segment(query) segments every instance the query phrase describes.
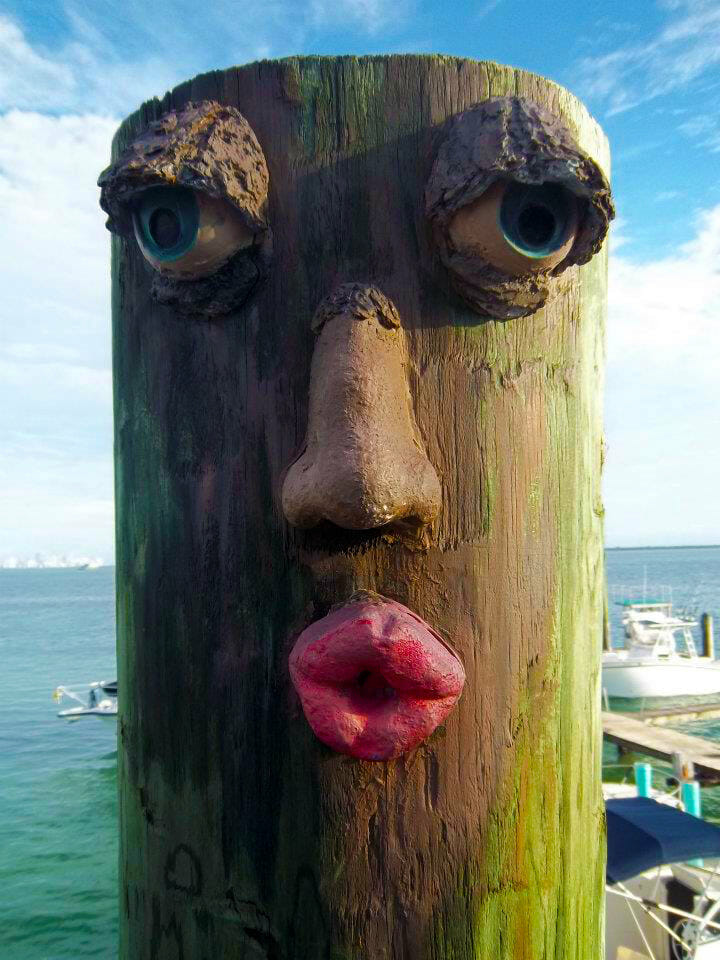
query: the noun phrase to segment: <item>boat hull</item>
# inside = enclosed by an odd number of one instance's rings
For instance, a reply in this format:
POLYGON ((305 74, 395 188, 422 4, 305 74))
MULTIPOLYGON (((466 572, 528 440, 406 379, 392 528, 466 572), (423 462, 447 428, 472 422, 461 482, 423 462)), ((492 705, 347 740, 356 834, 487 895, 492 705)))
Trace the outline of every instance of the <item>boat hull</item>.
POLYGON ((672 659, 662 662, 655 662, 624 660, 604 660, 602 667, 602 687, 610 697, 631 698, 688 696, 720 693, 720 662, 699 658, 691 662, 672 659))
POLYGON ((59 712, 57 717, 70 718, 77 718, 85 716, 95 716, 116 718, 118 713, 117 708, 117 703, 111 707, 96 707, 92 708, 80 707, 70 708, 59 712))

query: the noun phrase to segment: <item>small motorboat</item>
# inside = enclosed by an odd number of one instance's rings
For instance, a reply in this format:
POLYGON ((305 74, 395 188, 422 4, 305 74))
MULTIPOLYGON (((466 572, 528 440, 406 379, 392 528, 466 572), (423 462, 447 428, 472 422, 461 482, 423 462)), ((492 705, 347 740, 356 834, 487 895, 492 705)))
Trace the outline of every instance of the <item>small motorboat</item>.
POLYGON ((638 603, 624 605, 623 625, 625 634, 623 646, 610 649, 602 655, 602 687, 609 697, 633 698, 689 696, 720 693, 720 663, 711 657, 700 655, 696 648, 692 631, 698 624, 695 620, 674 616, 671 603, 638 603))
POLYGON ((699 789, 689 794, 698 797, 696 815, 683 809, 681 783, 673 794, 653 790, 648 779, 649 794, 640 795, 628 784, 603 784, 606 806, 608 855, 606 873, 606 960, 720 960, 720 829, 699 817, 699 789))
POLYGON ((59 717, 74 719, 86 716, 116 717, 118 712, 117 701, 117 681, 96 681, 89 684, 88 692, 85 699, 73 691, 63 686, 57 687, 53 694, 55 701, 59 703, 66 697, 77 702, 79 706, 62 710, 58 713, 59 717))

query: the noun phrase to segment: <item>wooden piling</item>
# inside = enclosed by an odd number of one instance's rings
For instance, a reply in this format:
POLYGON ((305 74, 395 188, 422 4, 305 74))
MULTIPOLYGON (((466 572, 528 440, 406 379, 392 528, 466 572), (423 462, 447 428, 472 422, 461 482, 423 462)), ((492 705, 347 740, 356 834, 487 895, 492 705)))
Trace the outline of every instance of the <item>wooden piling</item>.
POLYGON ((706 612, 701 615, 700 619, 702 642, 701 640, 702 652, 702 656, 714 659, 715 655, 714 647, 713 626, 713 619, 711 614, 706 612))
MULTIPOLYGON (((218 102, 241 111, 264 153, 270 175, 264 247, 250 254, 246 270, 190 286, 153 277, 131 234, 113 239, 113 289, 118 615, 121 960, 273 960, 601 960, 605 847, 598 700, 603 563, 600 477, 606 257, 599 241, 563 273, 529 281, 487 269, 471 275, 474 254, 458 255, 447 223, 460 186, 449 182, 459 169, 473 186, 473 162, 510 143, 506 177, 523 161, 516 119, 475 153, 458 132, 460 162, 435 163, 457 115, 492 97, 518 97, 551 111, 588 158, 608 172, 607 140, 580 102, 553 82, 511 67, 439 56, 290 58, 205 74, 148 103, 123 124, 115 140, 115 158, 157 119, 192 102, 218 102), (402 336, 414 419, 443 491, 439 517, 422 541, 410 543, 408 531, 296 530, 283 513, 282 480, 304 447, 316 308, 340 283, 369 282, 394 303, 402 326, 378 327, 377 337, 402 336), (456 710, 421 747, 389 763, 368 762, 333 752, 314 736, 290 682, 287 659, 300 632, 359 590, 375 591, 415 610, 463 659, 467 682, 456 710), (489 289, 493 310, 511 287, 521 303, 495 318, 475 308, 489 289), (424 193, 434 168, 437 174, 431 224, 424 193), (233 286, 241 276, 253 280, 240 298, 233 286)), ((561 167, 555 143, 546 169, 585 192, 596 175, 589 160, 561 167)), ((184 184, 203 182, 236 170, 228 159, 186 170, 184 184)), ((137 186, 140 150, 127 163, 129 190, 137 186)), ((534 150, 547 134, 539 122, 526 142, 534 150)), ((578 218, 599 215, 585 193, 578 218)), ((149 163, 157 159, 159 137, 147 139, 149 163)), ((214 118, 191 129, 201 140, 214 118)))
POLYGON ((604 582, 603 599, 603 652, 611 651, 612 646, 612 641, 610 623, 607 579, 605 578, 604 582))

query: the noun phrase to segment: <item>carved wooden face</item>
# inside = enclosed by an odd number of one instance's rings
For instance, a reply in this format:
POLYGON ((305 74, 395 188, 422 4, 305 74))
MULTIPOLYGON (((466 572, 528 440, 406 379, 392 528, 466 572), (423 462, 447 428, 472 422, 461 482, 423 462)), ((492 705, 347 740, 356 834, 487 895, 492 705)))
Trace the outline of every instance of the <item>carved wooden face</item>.
POLYGON ((537 77, 492 64, 437 57, 347 58, 265 62, 197 78, 124 122, 100 184, 113 238, 113 344, 115 423, 123 903, 129 953, 140 956, 164 943, 168 956, 368 957, 529 956, 585 929, 599 881, 601 833, 576 828, 600 817, 596 728, 598 646, 593 635, 601 595, 600 398, 605 260, 598 252, 611 212, 603 136, 571 96, 537 77))
MULTIPOLYGON (((121 305, 116 333, 120 497, 139 470, 152 469, 145 482, 167 489, 155 504, 173 519, 145 518, 134 549, 155 551, 160 569, 173 562, 162 551, 176 551, 201 579, 206 562, 216 582, 195 600, 210 611, 220 663, 250 656, 247 650, 282 650, 307 720, 319 739, 334 750, 367 760, 392 760, 426 740, 456 706, 478 630, 491 630, 487 617, 506 623, 525 586, 505 583, 517 567, 491 539, 506 535, 515 548, 528 539, 528 523, 554 538, 553 520, 540 505, 528 520, 533 488, 545 471, 545 403, 531 364, 546 371, 568 353, 579 266, 601 247, 613 209, 605 176, 559 119, 526 98, 489 97, 438 123, 409 128, 389 107, 376 128, 359 134, 298 129, 292 103, 240 102, 239 106, 204 100, 169 110, 134 136, 100 181, 110 228, 126 239, 119 277, 121 305), (492 416, 502 433, 489 437, 482 410, 507 376, 517 376, 522 400, 497 400, 492 416), (514 446, 529 454, 522 478, 514 474, 514 446), (499 581, 481 587, 484 569, 499 581)), ((547 568, 530 588, 532 617, 547 617, 553 574, 547 568)), ((128 503, 122 524, 132 523, 134 506, 128 503)))

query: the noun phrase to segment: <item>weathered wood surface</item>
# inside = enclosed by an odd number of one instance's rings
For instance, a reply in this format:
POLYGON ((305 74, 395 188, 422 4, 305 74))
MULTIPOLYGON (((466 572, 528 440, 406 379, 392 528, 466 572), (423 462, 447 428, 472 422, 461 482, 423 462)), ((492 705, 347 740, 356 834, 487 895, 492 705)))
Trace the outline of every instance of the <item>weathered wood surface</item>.
POLYGON ((274 254, 268 277, 246 309, 216 321, 181 318, 151 298, 148 270, 131 241, 113 240, 113 303, 116 457, 120 816, 121 958, 248 960, 601 960, 604 856, 600 755, 598 634, 602 620, 601 393, 606 272, 605 253, 557 278, 557 296, 529 318, 485 322, 449 290, 430 248, 422 204, 425 185, 449 117, 491 95, 518 94, 549 107, 570 128, 582 148, 608 170, 607 141, 574 97, 543 78, 494 64, 438 57, 395 57, 270 61, 198 77, 128 118, 116 138, 116 152, 163 111, 206 97, 236 106, 249 121, 268 159, 274 254), (430 460, 442 481, 443 507, 426 550, 363 533, 326 537, 291 529, 280 508, 281 479, 304 437, 313 339, 309 322, 319 302, 340 282, 371 281, 395 302, 407 334, 415 417, 430 460), (468 674, 463 697, 444 727, 415 752, 387 764, 362 762, 330 752, 311 734, 288 678, 288 655, 298 631, 357 589, 375 590, 415 609, 458 649, 468 674))
MULTIPOLYGON (((699 779, 709 779, 716 782, 720 780, 720 749, 711 741, 698 737, 667 729, 660 730, 651 725, 626 714, 611 712, 602 712, 603 736, 625 750, 642 753, 671 762, 674 753, 682 753, 685 758, 693 763, 699 779)), ((660 711, 654 711, 656 718, 660 711)))

